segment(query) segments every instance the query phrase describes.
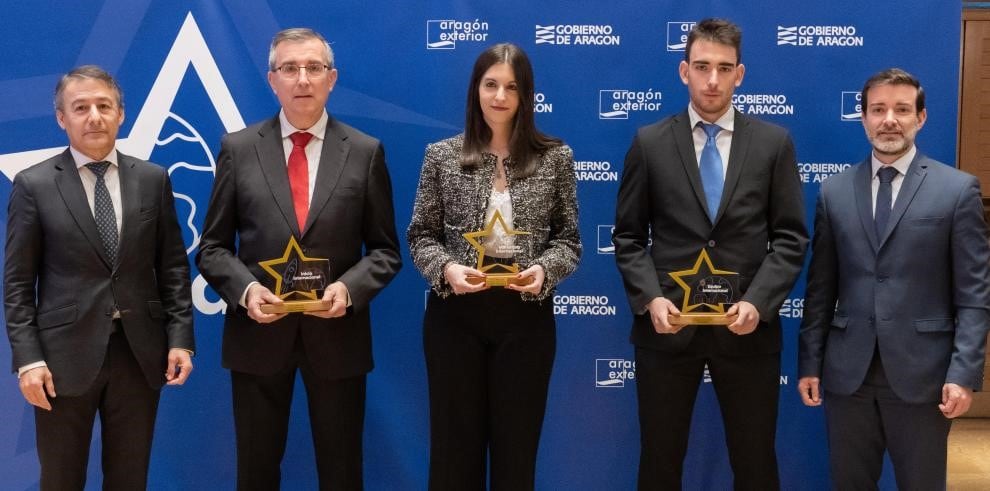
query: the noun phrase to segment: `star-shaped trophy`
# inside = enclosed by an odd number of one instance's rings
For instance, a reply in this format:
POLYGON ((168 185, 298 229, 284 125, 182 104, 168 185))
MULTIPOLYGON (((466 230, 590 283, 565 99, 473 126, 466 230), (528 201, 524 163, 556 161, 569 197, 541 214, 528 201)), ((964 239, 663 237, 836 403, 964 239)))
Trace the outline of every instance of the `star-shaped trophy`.
POLYGON ((321 299, 323 291, 328 284, 331 276, 329 259, 311 258, 304 255, 295 237, 290 237, 282 257, 259 262, 258 264, 275 279, 274 294, 286 301, 281 304, 265 304, 260 307, 265 314, 329 310, 332 304, 321 299))
POLYGON ((504 287, 510 284, 524 286, 532 283, 533 277, 515 278, 521 268, 514 259, 515 255, 523 251, 517 240, 506 241, 498 245, 496 252, 497 256, 486 256, 487 247, 483 244, 484 238, 494 235, 496 224, 501 228, 503 238, 508 239, 523 235, 530 235, 530 232, 521 231, 512 229, 505 221, 500 212, 496 210, 484 229, 479 231, 464 233, 463 236, 478 253, 476 269, 486 274, 485 278, 473 276, 467 278, 468 283, 476 284, 485 283, 489 286, 495 286, 504 287))
POLYGON ((706 250, 702 249, 692 268, 669 273, 670 277, 684 290, 684 298, 680 315, 670 315, 670 323, 677 325, 728 325, 735 321, 737 315, 730 316, 725 313, 728 307, 737 302, 738 286, 738 273, 715 268, 706 250))

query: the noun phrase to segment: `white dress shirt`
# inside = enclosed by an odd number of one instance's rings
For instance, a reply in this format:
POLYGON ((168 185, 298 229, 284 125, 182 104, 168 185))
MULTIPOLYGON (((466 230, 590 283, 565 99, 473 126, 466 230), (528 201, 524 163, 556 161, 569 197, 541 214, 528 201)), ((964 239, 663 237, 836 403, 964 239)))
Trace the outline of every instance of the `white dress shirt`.
POLYGON ((725 175, 729 161, 732 137, 734 130, 735 108, 730 106, 728 110, 714 122, 705 121, 689 103, 688 112, 695 149, 695 154, 699 168, 702 151, 707 141, 707 135, 703 128, 698 125, 699 122, 712 123, 716 124, 723 129, 716 135, 716 147, 721 157, 722 163, 723 179, 725 175))

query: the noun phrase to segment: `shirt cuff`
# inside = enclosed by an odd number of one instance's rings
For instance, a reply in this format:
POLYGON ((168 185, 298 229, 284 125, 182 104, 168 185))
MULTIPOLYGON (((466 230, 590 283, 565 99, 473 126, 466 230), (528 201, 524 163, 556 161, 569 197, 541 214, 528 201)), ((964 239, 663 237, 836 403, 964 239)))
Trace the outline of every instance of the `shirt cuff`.
POLYGON ((252 286, 256 284, 261 284, 257 281, 251 281, 247 286, 242 293, 238 302, 240 306, 246 309, 247 308, 246 303, 246 296, 249 290, 252 286))
POLYGON ((23 366, 18 369, 18 379, 26 372, 35 368, 42 367, 47 367, 47 363, 44 360, 31 363, 23 366))

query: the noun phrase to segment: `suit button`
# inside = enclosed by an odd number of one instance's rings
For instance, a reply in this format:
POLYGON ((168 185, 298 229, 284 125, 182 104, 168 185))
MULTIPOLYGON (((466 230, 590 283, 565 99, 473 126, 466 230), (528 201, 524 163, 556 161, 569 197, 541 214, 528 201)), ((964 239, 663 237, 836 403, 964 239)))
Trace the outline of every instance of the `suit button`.
POLYGON ((712 240, 709 240, 707 244, 709 246, 707 247, 714 248, 716 245, 716 241, 712 240))

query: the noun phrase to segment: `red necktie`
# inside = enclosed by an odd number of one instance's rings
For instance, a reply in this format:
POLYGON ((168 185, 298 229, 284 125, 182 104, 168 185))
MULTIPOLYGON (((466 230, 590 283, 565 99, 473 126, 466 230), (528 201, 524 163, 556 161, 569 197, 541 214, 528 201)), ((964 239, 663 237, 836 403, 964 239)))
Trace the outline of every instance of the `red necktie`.
POLYGON ((287 168, 290 188, 300 233, 302 233, 305 225, 308 212, 309 189, 308 163, 305 151, 305 147, 314 135, 304 132, 295 132, 289 136, 293 143, 293 147, 289 155, 287 168))

